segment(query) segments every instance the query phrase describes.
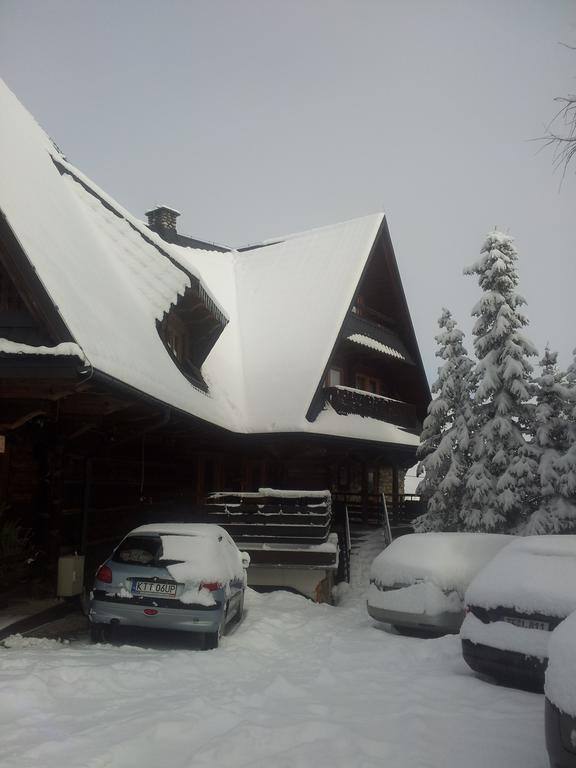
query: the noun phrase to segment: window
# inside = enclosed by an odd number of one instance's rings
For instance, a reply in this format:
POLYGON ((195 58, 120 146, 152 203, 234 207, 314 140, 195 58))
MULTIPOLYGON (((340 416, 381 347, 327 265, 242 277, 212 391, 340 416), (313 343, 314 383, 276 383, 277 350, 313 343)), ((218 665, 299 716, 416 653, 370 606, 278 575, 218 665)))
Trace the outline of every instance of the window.
POLYGON ((356 375, 356 388, 363 391, 376 394, 380 394, 383 390, 383 385, 380 379, 374 377, 363 375, 356 375))
POLYGON ((185 361, 186 357, 187 345, 186 331, 182 322, 175 314, 171 314, 167 317, 164 333, 165 342, 175 358, 181 363, 185 361))
POLYGON ((328 372, 327 379, 327 386, 331 387, 335 386, 339 386, 343 384, 343 370, 339 368, 335 367, 331 367, 328 372))
POLYGON ((160 551, 161 545, 160 537, 150 537, 128 536, 115 551, 112 559, 116 562, 128 564, 147 566, 155 565, 160 551))
POLYGON ((193 354, 201 344, 196 337, 192 336, 192 341, 190 341, 191 333, 177 310, 173 308, 157 325, 160 336, 165 346, 180 370, 194 385, 206 390, 207 388, 200 371, 192 358, 193 354))

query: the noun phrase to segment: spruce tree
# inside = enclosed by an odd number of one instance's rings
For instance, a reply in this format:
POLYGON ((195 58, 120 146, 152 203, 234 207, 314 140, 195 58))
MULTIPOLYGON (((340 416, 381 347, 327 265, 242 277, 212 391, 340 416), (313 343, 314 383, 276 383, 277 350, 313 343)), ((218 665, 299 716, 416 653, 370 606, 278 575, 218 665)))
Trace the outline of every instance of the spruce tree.
POLYGON ((475 370, 478 381, 473 403, 474 436, 471 445, 473 460, 467 475, 462 518, 466 529, 482 531, 511 531, 522 525, 530 509, 529 498, 538 470, 535 448, 530 439, 533 428, 530 400, 534 391, 530 378, 532 367, 528 358, 536 354, 535 348, 520 332, 528 322, 519 309, 526 301, 515 292, 518 284, 517 254, 510 237, 496 230, 488 235, 481 251, 481 258, 464 272, 476 276, 483 294, 471 313, 477 318, 473 329, 474 347, 478 361, 475 370))
POLYGON ((468 463, 468 424, 470 417, 470 373, 473 365, 463 345, 463 334, 447 309, 443 309, 439 322, 440 333, 435 337, 439 347, 435 354, 444 361, 438 372, 438 378, 431 389, 436 396, 431 402, 423 427, 420 446, 417 453, 419 459, 418 474, 426 473, 416 492, 426 501, 427 512, 415 521, 414 526, 418 532, 438 530, 451 531, 461 528, 460 512, 462 501, 463 483, 468 463))
POLYGON ((546 347, 544 356, 540 363, 543 373, 536 381, 537 387, 535 417, 535 445, 537 449, 539 465, 538 488, 534 496, 534 509, 523 532, 527 534, 541 534, 560 533, 570 526, 570 521, 576 517, 576 507, 571 503, 563 488, 566 470, 566 457, 569 445, 568 440, 569 392, 567 378, 557 368, 557 354, 552 352, 546 347))
POLYGON ((561 495, 567 505, 563 528, 567 532, 576 533, 576 350, 575 348, 573 362, 568 368, 566 376, 566 392, 567 412, 566 437, 567 449, 559 463, 560 478, 559 487, 561 495))

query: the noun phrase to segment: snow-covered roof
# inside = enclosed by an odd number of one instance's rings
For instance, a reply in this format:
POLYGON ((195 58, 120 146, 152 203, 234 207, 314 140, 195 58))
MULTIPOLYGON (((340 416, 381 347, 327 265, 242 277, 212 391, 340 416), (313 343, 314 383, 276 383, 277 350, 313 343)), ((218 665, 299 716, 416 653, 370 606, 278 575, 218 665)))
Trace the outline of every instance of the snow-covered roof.
MULTIPOLYGON (((322 432, 317 422, 309 423, 305 417, 332 351, 337 336, 347 313, 383 218, 382 213, 291 236, 287 239, 244 252, 210 253, 177 246, 182 262, 201 275, 220 303, 226 307, 230 321, 203 366, 203 374, 211 391, 235 402, 244 414, 246 432, 322 432)), ((339 435, 358 431, 345 417, 337 417, 340 421, 339 435)))
POLYGON ((166 243, 69 163, 5 85, 0 80, 0 206, 12 230, 70 332, 77 354, 87 365, 162 402, 229 430, 247 433, 306 432, 358 438, 414 446, 418 439, 400 428, 375 420, 323 411, 313 423, 305 419, 384 219, 381 213, 272 241, 250 251, 218 252, 166 243), (210 392, 197 390, 175 365, 157 331, 156 323, 196 279, 209 305, 229 321, 201 368, 210 392))

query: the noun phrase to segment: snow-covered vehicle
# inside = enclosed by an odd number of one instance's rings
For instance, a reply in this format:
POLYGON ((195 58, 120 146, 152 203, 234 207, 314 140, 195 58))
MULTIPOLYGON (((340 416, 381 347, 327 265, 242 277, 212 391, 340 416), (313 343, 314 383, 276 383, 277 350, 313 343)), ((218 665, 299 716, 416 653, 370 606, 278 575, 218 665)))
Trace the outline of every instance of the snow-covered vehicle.
POLYGON ((120 626, 145 627, 203 633, 205 648, 216 648, 228 622, 242 619, 249 555, 239 551, 229 534, 220 525, 173 523, 143 525, 131 531, 97 571, 91 596, 89 615, 92 640, 96 642, 107 639, 114 628, 120 626))
POLYGON ((549 659, 545 677, 545 709, 546 741, 551 768, 576 768, 576 612, 560 624, 550 637, 549 648, 549 659))
POLYGON ((498 534, 435 532, 405 535, 393 541, 374 561, 371 567, 367 606, 369 614, 376 620, 389 623, 401 631, 412 630, 423 631, 434 634, 458 633, 464 617, 464 595, 467 588, 480 569, 504 547, 512 541, 513 537, 498 534))
POLYGON ((551 633, 569 614, 576 610, 576 534, 532 536, 516 539, 493 559, 471 583, 465 597, 467 614, 461 629, 462 646, 464 659, 474 671, 492 676, 505 683, 534 690, 542 690, 548 655, 548 645, 551 633))

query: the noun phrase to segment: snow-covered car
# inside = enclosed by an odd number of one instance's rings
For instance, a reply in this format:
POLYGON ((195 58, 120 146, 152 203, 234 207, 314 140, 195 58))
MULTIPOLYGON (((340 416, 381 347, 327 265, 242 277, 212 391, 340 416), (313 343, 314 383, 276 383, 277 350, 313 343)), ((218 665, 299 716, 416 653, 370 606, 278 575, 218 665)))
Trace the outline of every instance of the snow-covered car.
POLYGON ((576 611, 556 628, 549 639, 549 658, 545 678, 545 722, 546 742, 551 768, 576 768, 576 611))
POLYGON ((542 690, 548 655, 548 645, 551 633, 576 607, 576 535, 544 535, 518 538, 495 557, 475 578, 466 593, 466 606, 467 614, 461 629, 462 647, 464 659, 473 670, 493 677, 505 683, 534 690, 542 690))
POLYGON ((148 524, 132 530, 97 571, 91 596, 89 615, 92 641, 98 642, 107 639, 115 626, 145 627, 203 633, 205 648, 216 648, 228 622, 242 619, 249 556, 239 551, 229 534, 220 526, 209 524, 148 524))
POLYGON ((368 612, 374 619, 391 624, 400 631, 422 631, 433 634, 458 633, 464 617, 464 594, 469 584, 476 575, 501 549, 512 541, 513 537, 499 534, 437 532, 405 535, 393 541, 374 561, 371 568, 367 605, 368 612))

